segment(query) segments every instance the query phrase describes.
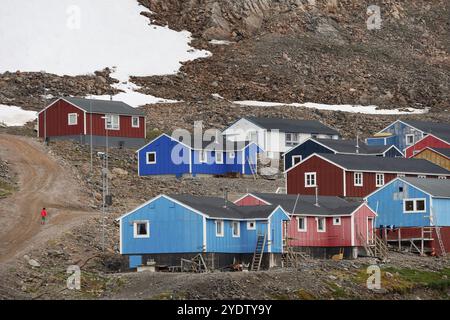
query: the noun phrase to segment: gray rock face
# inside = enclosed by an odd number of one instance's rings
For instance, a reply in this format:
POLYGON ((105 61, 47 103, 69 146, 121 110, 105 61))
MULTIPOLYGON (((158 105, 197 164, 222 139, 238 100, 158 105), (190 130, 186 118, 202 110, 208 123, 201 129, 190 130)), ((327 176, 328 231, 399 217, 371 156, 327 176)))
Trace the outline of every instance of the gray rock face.
POLYGON ((309 3, 307 0, 238 0, 231 1, 223 0, 199 0, 195 1, 165 0, 139 0, 151 10, 157 12, 178 12, 187 25, 186 19, 190 19, 197 24, 205 24, 201 33, 202 37, 208 40, 215 39, 235 39, 244 36, 249 36, 257 32, 263 24, 265 18, 273 15, 300 10, 309 3), (190 16, 189 11, 196 12, 197 18, 190 16), (202 21, 198 21, 199 12, 202 12, 202 21))

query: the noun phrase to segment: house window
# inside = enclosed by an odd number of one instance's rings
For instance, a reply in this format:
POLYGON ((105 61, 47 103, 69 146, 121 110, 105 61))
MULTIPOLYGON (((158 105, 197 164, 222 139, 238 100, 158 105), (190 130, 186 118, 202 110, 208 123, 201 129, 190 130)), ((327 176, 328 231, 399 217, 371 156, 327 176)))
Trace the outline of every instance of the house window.
POLYGON ((235 152, 229 152, 229 157, 230 159, 234 159, 235 157, 235 152))
POLYGON ((376 187, 380 187, 384 185, 384 174, 378 173, 376 175, 376 187))
POLYGON ((298 226, 298 231, 301 232, 306 232, 307 230, 307 218, 305 217, 299 217, 297 218, 298 226))
POLYGON ((354 175, 354 186, 363 186, 363 173, 359 172, 355 172, 354 175))
POLYGON ((223 163, 223 153, 219 151, 216 151, 215 154, 216 159, 216 163, 221 164, 223 163))
POLYGON ((305 187, 315 187, 317 186, 316 181, 316 172, 311 172, 309 173, 305 173, 305 187))
POLYGON ((286 146, 293 146, 297 144, 298 144, 298 134, 294 133, 286 133, 285 138, 286 136, 286 146))
POLYGON ((333 225, 341 225, 341 217, 334 217, 333 220, 333 225))
POLYGON ((139 117, 132 117, 132 127, 135 128, 139 128, 140 124, 139 117))
POLYGON ((404 213, 423 212, 427 211, 426 210, 426 208, 425 199, 405 199, 404 202, 404 213))
POLYGON ((448 178, 445 176, 439 176, 438 179, 445 180, 448 178))
POLYGON ((424 175, 418 175, 418 178, 421 179, 426 179, 426 176, 424 175))
POLYGON ((317 218, 317 232, 326 232, 326 218, 317 218))
POLYGON ((397 177, 405 177, 405 174, 397 174, 397 177))
POLYGON ((70 126, 79 124, 78 123, 78 114, 76 113, 69 113, 68 116, 68 125, 70 126))
POLYGON ((105 120, 105 129, 110 130, 119 130, 120 128, 120 119, 119 115, 113 114, 107 114, 105 120))
POLYGON ((133 225, 134 227, 134 238, 148 238, 150 237, 149 222, 150 221, 134 221, 133 225))
POLYGON ((224 222, 221 220, 217 220, 215 221, 216 225, 216 236, 219 237, 223 237, 224 235, 224 222))
POLYGON ((156 152, 147 152, 146 155, 146 163, 149 164, 155 164, 156 162, 156 152))
POLYGON ((295 155, 293 156, 292 157, 292 166, 294 166, 302 161, 302 156, 300 155, 295 155))
POLYGON ((232 224, 232 236, 235 237, 240 237, 240 222, 238 221, 233 221, 232 224))
POLYGON ((199 154, 199 162, 202 163, 206 163, 207 161, 207 152, 205 151, 200 151, 199 154))
POLYGON ((256 230, 256 222, 254 221, 248 221, 247 224, 247 230, 256 230))
POLYGON ((406 137, 406 145, 408 145, 409 146, 414 144, 414 134, 407 134, 406 137))

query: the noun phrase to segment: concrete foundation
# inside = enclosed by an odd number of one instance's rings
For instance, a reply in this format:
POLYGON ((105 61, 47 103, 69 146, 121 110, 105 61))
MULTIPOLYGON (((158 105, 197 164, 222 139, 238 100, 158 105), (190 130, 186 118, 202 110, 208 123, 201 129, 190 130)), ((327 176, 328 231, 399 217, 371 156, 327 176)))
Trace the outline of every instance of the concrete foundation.
MULTIPOLYGON (((112 148, 122 148, 137 149, 145 145, 145 139, 141 138, 112 137, 108 137, 108 146, 112 148)), ((87 135, 76 135, 72 136, 63 136, 47 137, 48 141, 61 140, 69 140, 77 142, 86 145, 90 145, 91 141, 91 136, 87 135)), ((106 136, 92 136, 92 142, 93 146, 100 147, 106 147, 106 136)))
POLYGON ((302 252, 308 255, 312 258, 323 259, 331 259, 332 256, 339 254, 341 249, 345 250, 344 251, 344 259, 356 259, 358 256, 358 247, 293 247, 294 251, 302 252))

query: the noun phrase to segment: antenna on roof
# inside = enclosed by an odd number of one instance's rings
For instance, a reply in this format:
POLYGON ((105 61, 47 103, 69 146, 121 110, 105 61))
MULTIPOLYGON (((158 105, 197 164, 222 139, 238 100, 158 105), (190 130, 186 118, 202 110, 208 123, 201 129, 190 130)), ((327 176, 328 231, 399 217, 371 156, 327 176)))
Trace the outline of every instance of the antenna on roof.
POLYGON ((359 154, 360 147, 359 144, 359 135, 357 132, 356 139, 356 153, 359 154))
POLYGON ((318 188, 316 185, 315 190, 315 206, 319 207, 320 205, 319 206, 318 193, 318 188))
POLYGON ((110 101, 113 101, 113 95, 110 95, 110 101))
POLYGON ((224 189, 223 187, 224 195, 224 208, 227 208, 228 204, 228 189, 226 186, 224 189))

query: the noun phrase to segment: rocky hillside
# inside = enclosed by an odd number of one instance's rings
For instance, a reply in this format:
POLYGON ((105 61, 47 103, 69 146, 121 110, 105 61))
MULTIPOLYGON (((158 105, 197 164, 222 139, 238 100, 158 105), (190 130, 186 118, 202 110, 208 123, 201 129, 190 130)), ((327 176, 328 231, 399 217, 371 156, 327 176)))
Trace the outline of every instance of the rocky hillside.
POLYGON ((450 2, 443 0, 427 1, 423 0, 413 1, 378 0, 374 1, 348 0, 240 0, 234 1, 202 0, 194 1, 172 0, 139 0, 154 13, 154 23, 166 24, 175 29, 188 29, 199 39, 194 43, 213 52, 212 58, 198 60, 186 63, 179 74, 174 76, 138 78, 134 80, 144 87, 144 92, 169 98, 192 101, 208 98, 213 92, 232 100, 258 100, 288 102, 315 102, 339 104, 374 104, 385 108, 402 107, 429 107, 434 111, 447 110, 449 106, 450 84, 450 34, 449 30, 450 2), (382 22, 380 30, 367 30, 367 7, 373 4, 380 5, 382 22), (225 39, 234 42, 229 45, 213 45, 207 41, 212 39, 225 39))

